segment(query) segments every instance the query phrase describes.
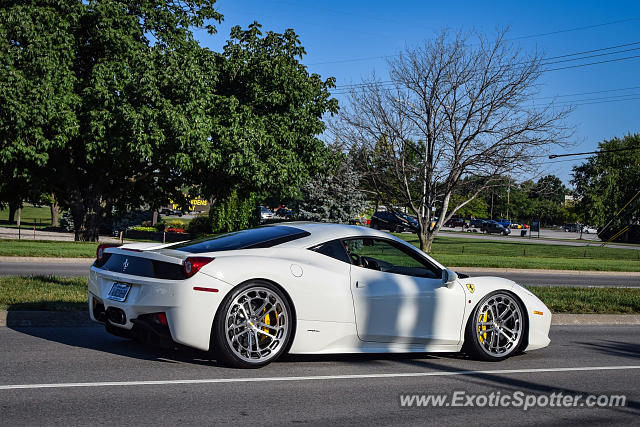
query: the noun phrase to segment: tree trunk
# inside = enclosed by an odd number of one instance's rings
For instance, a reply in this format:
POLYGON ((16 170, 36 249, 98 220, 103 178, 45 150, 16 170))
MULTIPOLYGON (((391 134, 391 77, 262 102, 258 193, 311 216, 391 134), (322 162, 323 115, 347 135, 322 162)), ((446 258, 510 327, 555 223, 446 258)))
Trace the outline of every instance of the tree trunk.
POLYGON ((9 219, 8 217, 9 224, 13 224, 15 221, 16 208, 15 206, 10 204, 9 207, 9 219))
POLYGON ((59 205, 58 205, 54 195, 51 195, 52 201, 50 205, 51 219, 51 225, 52 227, 56 227, 58 226, 59 218, 59 205))
POLYGON ((158 220, 158 211, 154 209, 153 211, 152 222, 152 226, 155 226, 157 224, 158 220))
POLYGON ((71 207, 71 212, 74 223, 74 239, 77 241, 98 241, 99 237, 99 230, 102 210, 98 208, 93 212, 89 212, 89 211, 82 202, 76 202, 71 207))
POLYGON ((418 234, 420 244, 420 248, 423 252, 428 253, 430 253, 432 248, 432 244, 435 237, 435 233, 425 232, 419 231, 418 234))
POLYGON ((18 228, 20 227, 21 223, 21 206, 18 206, 17 211, 17 224, 18 228))

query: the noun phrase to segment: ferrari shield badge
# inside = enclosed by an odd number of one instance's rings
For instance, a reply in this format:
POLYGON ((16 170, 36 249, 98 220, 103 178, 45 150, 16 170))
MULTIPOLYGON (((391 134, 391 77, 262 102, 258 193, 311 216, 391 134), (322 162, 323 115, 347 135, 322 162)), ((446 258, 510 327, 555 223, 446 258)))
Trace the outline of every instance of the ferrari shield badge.
POLYGON ((466 286, 470 293, 473 293, 475 290, 475 285, 470 283, 466 284, 466 286))

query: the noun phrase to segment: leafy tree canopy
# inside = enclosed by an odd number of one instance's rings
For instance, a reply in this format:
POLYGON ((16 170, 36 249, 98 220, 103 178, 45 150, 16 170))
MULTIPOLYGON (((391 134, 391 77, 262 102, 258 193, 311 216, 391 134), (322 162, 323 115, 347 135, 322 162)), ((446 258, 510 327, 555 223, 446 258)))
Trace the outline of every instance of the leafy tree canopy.
POLYGON ((576 188, 575 193, 579 201, 577 205, 579 219, 586 223, 601 227, 612 221, 609 229, 616 230, 624 224, 628 224, 638 217, 640 210, 640 196, 636 196, 640 189, 640 134, 629 134, 622 138, 615 138, 598 143, 599 153, 591 157, 584 163, 573 168, 573 178, 572 183, 576 188), (609 151, 611 150, 625 150, 623 151, 609 151))
POLYGON ((333 79, 322 81, 318 75, 309 75, 298 60, 305 52, 293 30, 263 35, 255 23, 245 32, 236 26, 223 53, 217 54, 197 45, 190 28, 204 26, 213 32, 211 23, 222 19, 211 0, 76 1, 44 0, 24 2, 2 2, 0 34, 0 162, 13 178, 27 175, 30 182, 55 195, 63 208, 71 208, 77 239, 95 240, 103 216, 148 204, 156 208, 171 199, 186 205, 185 192, 193 191, 224 198, 235 190, 241 195, 291 191, 318 169, 323 145, 315 136, 324 130, 321 118, 326 111, 336 112, 336 101, 329 98, 327 89, 333 85, 333 79))

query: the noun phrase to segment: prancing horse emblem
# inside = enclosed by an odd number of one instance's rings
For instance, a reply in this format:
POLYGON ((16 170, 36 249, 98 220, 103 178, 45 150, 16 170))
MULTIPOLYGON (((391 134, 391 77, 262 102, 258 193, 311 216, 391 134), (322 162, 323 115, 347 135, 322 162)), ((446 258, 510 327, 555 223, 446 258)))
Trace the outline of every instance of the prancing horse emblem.
POLYGON ((128 258, 127 257, 123 263, 122 268, 123 273, 126 270, 129 264, 128 258))
POLYGON ((474 293, 475 289, 475 285, 470 283, 469 283, 467 284, 466 285, 467 289, 471 292, 469 293, 474 293))

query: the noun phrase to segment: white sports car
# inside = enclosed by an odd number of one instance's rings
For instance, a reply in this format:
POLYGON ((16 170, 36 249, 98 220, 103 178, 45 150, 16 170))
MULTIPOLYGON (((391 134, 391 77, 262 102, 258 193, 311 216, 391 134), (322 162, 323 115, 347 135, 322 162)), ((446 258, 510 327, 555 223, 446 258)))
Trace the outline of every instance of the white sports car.
POLYGON ((219 361, 233 367, 261 367, 287 352, 311 354, 332 353, 451 352, 463 350, 475 358, 497 361, 522 351, 541 348, 549 345, 550 311, 537 297, 512 281, 496 277, 470 277, 448 270, 431 257, 402 240, 384 232, 359 226, 313 223, 282 223, 177 244, 135 243, 117 247, 99 246, 89 280, 89 306, 92 319, 104 323, 108 331, 119 336, 134 337, 158 343, 177 343, 214 353, 219 361))

